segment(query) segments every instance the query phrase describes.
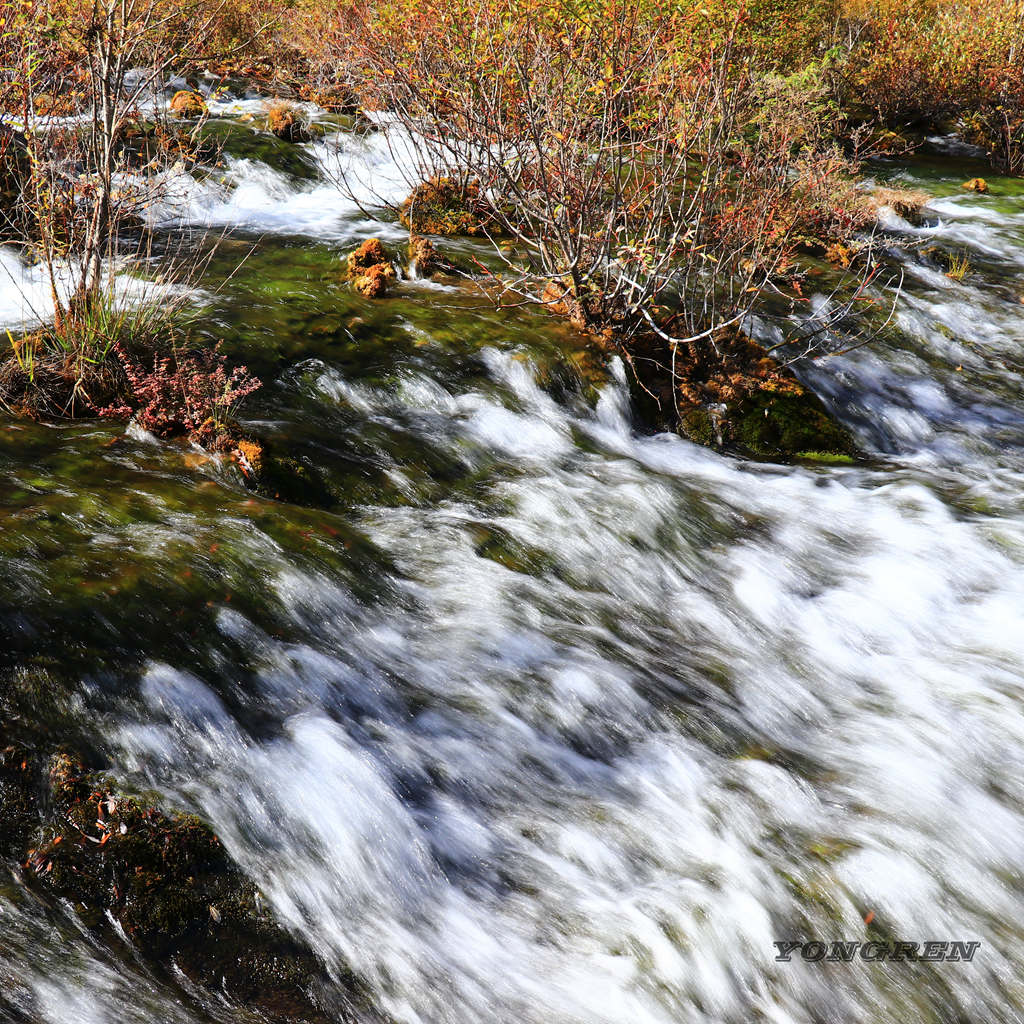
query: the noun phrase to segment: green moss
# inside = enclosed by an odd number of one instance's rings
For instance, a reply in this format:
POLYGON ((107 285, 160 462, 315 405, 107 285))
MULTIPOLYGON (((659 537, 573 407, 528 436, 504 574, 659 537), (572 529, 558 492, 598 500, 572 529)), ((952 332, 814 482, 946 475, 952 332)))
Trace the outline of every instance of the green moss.
POLYGON ((696 443, 711 447, 723 446, 760 459, 799 459, 826 464, 849 464, 855 461, 858 450, 850 434, 829 415, 819 400, 812 394, 801 389, 796 393, 763 390, 716 413, 706 408, 692 408, 682 413, 679 424, 680 433, 696 443))
POLYGON ((707 410, 698 408, 687 411, 681 418, 681 429, 684 435, 696 443, 706 446, 712 446, 717 443, 713 420, 711 414, 707 410))
POLYGON ((807 391, 797 394, 757 393, 726 413, 735 443, 745 451, 758 457, 777 458, 795 458, 801 453, 812 452, 834 458, 838 456, 853 457, 857 450, 850 434, 828 414, 818 399, 807 391))
POLYGON ((833 452, 806 451, 797 453, 795 458, 802 460, 826 464, 852 464, 856 461, 851 455, 843 453, 833 452))
MULTIPOLYGON (((488 219, 480 201, 478 189, 473 186, 462 189, 450 178, 437 178, 416 187, 402 205, 400 211, 400 222, 415 233, 429 235, 461 235, 476 236, 485 234, 485 225, 488 219)), ((487 224, 487 232, 493 234, 498 233, 495 225, 487 224)))
POLYGON ((197 131, 201 159, 210 162, 219 152, 235 158, 258 161, 297 180, 314 180, 319 172, 315 161, 307 151, 269 133, 259 132, 248 126, 230 120, 219 119, 206 122, 197 131))

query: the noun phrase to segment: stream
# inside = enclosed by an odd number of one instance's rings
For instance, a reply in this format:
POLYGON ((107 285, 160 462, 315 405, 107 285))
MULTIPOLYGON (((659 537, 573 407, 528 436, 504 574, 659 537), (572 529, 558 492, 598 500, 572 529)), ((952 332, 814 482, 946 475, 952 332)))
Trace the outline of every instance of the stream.
MULTIPOLYGON (((906 275, 894 323, 876 344, 801 371, 870 455, 854 465, 760 465, 640 428, 621 366, 594 387, 576 372, 583 343, 569 327, 533 309, 495 310, 472 287, 403 280, 392 299, 364 301, 342 279, 344 253, 374 233, 399 247, 404 231, 370 221, 323 176, 324 143, 314 142, 284 164, 230 156, 219 180, 181 179, 178 197, 152 214, 168 244, 204 247, 206 227, 226 232, 198 287, 199 331, 265 381, 243 412, 252 430, 316 470, 324 496, 307 507, 253 494, 225 461, 103 421, 47 425, 0 419, 0 667, 41 660, 68 682, 71 712, 122 783, 203 815, 282 920, 336 974, 354 972, 381 1013, 402 1024, 692 1024, 1021 1021, 1024 998, 1024 182, 989 177, 990 196, 960 189, 982 166, 941 152, 872 168, 880 179, 931 193, 922 226, 885 218, 887 258, 906 275), (981 942, 971 963, 777 962, 774 941, 881 938, 981 942), (970 269, 959 282, 945 274, 940 254, 966 255, 970 269)), ((148 967, 124 943, 98 944, 70 907, 44 904, 5 869, 0 880, 0 1020, 30 1024, 202 1024, 259 1018, 148 967)), ((0 325, 17 324, 33 274, 0 250, 0 325)), ((390 153, 362 153, 376 192, 403 194, 390 153)))

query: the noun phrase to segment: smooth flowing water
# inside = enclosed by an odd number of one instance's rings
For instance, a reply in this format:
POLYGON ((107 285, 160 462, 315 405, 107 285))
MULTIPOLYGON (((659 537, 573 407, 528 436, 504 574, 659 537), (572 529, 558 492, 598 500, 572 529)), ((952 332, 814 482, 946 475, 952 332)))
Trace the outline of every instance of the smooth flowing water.
MULTIPOLYGON (((1024 400, 1024 187, 991 178, 992 196, 965 195, 958 186, 975 169, 947 159, 879 170, 934 194, 924 228, 888 219, 890 258, 907 272, 896 324, 877 345, 815 366, 807 375, 873 457, 853 466, 756 465, 636 428, 622 371, 613 370, 595 395, 574 373, 579 339, 538 312, 493 310, 470 290, 405 281, 394 298, 370 304, 342 283, 342 253, 380 231, 318 175, 315 143, 305 176, 236 158, 221 183, 195 183, 157 216, 171 233, 210 224, 233 229, 210 265, 203 329, 267 382, 245 411, 259 433, 316 469, 322 489, 311 508, 252 495, 228 464, 109 425, 0 423, 0 659, 11 665, 43 656, 74 685, 72 711, 122 781, 205 816, 287 925, 334 970, 352 969, 394 1021, 427 1024, 1019 1021, 1024 1013, 1024 400), (775 939, 980 940, 972 963, 775 963, 775 939), (971 269, 959 283, 944 274, 941 252, 967 254, 971 269), (213 287, 254 246, 225 290, 213 287)), ((245 1014, 154 975, 125 948, 98 946, 69 908, 46 906, 13 881, 0 883, 0 1018, 52 1024, 245 1020, 245 1014)), ((0 315, 17 315, 15 284, 0 275, 0 315)), ((381 153, 379 191, 394 185, 381 153)))

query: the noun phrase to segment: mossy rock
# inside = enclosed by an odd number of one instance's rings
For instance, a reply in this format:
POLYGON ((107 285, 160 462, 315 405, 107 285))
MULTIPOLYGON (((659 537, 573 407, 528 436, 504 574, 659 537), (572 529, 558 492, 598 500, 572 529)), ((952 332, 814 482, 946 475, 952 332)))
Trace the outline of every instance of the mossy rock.
POLYGON ((830 416, 818 398, 805 390, 795 393, 756 392, 724 412, 723 437, 742 451, 759 458, 788 460, 809 452, 832 457, 841 456, 852 458, 857 455, 857 447, 850 433, 830 416))
POLYGON ((206 102, 200 93, 189 90, 180 90, 174 94, 171 99, 169 109, 173 116, 186 119, 194 119, 204 116, 207 112, 206 102))
POLYGON ((430 239, 417 235, 412 235, 409 241, 408 252, 410 269, 414 269, 416 274, 422 278, 429 278, 444 268, 444 264, 436 248, 430 239))
POLYGON ((337 84, 320 87, 312 85, 301 85, 298 90, 299 96, 306 101, 314 103, 330 113, 354 115, 359 111, 359 103, 352 91, 344 85, 337 84))
POLYGON ((201 159, 209 164, 222 153, 237 159, 248 159, 261 162, 271 168, 296 180, 308 181, 316 179, 319 173, 315 160, 306 150, 279 139, 271 134, 258 131, 237 122, 223 119, 215 119, 206 122, 197 129, 198 147, 201 159))
POLYGON ((338 504, 337 498, 316 469, 302 460, 264 446, 259 474, 254 483, 254 490, 267 497, 306 507, 330 509, 338 504))
POLYGON ((399 216, 401 223, 415 233, 429 235, 458 235, 475 236, 500 233, 480 196, 478 187, 474 183, 462 188, 452 178, 439 177, 417 186, 401 205, 399 216))
POLYGON ((37 893, 74 910, 81 924, 98 939, 121 944, 109 925, 112 919, 139 955, 160 969, 173 965, 195 983, 251 1009, 268 1021, 320 1024, 339 1019, 380 1020, 363 985, 349 972, 342 972, 340 989, 315 955, 280 926, 251 880, 234 864, 213 830, 196 815, 158 807, 158 797, 126 792, 107 775, 89 768, 84 758, 69 748, 54 751, 55 735, 76 736, 81 714, 70 706, 75 682, 58 674, 45 659, 0 673, 0 852, 19 866, 16 876, 37 893))
POLYGON ((363 242, 347 258, 347 272, 349 277, 353 278, 359 276, 376 265, 391 263, 391 256, 381 240, 375 237, 371 237, 363 242))
POLYGON ((347 263, 347 276, 350 280, 354 289, 365 297, 375 299, 384 297, 397 276, 391 257, 380 239, 375 237, 366 240, 348 256, 347 263))

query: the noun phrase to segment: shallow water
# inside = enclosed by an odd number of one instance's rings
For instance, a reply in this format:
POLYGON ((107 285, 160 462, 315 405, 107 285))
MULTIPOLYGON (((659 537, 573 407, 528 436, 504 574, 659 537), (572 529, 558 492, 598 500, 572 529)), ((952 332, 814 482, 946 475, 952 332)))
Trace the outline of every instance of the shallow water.
MULTIPOLYGON (((807 374, 873 457, 853 467, 773 466, 746 462, 635 428, 621 368, 594 395, 574 375, 572 333, 530 311, 496 312, 470 291, 403 282, 395 299, 367 304, 340 282, 340 255, 378 229, 320 179, 300 181, 251 160, 231 163, 226 182, 191 185, 187 203, 160 218, 169 226, 225 224, 236 232, 210 265, 207 297, 237 255, 256 247, 224 292, 208 300, 203 328, 267 381, 246 411, 257 431, 316 467, 331 498, 312 509, 253 496, 229 468, 201 454, 96 424, 50 427, 0 422, 0 644, 12 664, 55 653, 77 696, 71 710, 123 780, 204 815, 287 924, 335 969, 352 968, 397 1022, 483 1022, 1018 1021, 1024 1011, 1024 757, 1024 413, 1020 385, 1024 364, 1024 189, 993 178, 991 197, 960 192, 970 166, 938 160, 878 169, 935 194, 928 227, 893 226, 889 258, 907 271, 895 325, 876 346, 818 364, 807 374), (773 940, 891 938, 980 940, 972 964, 776 963, 773 940), (972 269, 959 284, 943 274, 937 250, 967 253, 972 269)), ((14 882, 0 887, 0 1017, 29 1022, 186 1022, 247 1019, 237 1010, 149 972, 123 947, 98 947, 65 908, 44 906, 14 882)), ((13 298, 0 279, 0 310, 13 298)))

